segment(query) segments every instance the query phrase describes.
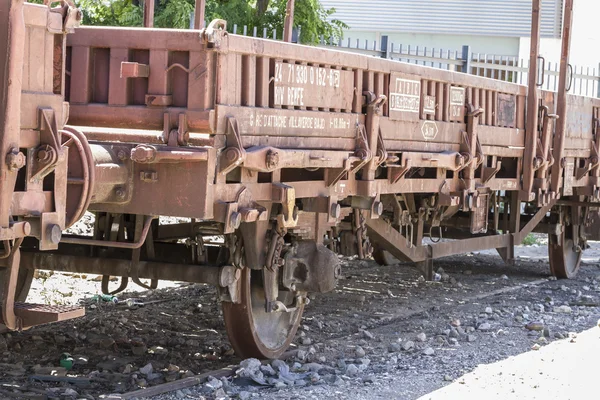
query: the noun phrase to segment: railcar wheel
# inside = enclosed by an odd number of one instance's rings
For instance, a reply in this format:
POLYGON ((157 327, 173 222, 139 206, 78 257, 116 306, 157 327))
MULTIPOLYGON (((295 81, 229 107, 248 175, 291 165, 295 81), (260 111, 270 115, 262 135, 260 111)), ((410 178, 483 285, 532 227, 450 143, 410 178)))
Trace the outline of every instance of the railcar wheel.
MULTIPOLYGON (((238 356, 244 358, 274 359, 279 357, 289 346, 295 335, 300 323, 304 306, 299 304, 294 311, 287 311, 266 312, 262 270, 243 269, 241 279, 241 304, 235 304, 227 301, 222 303, 224 318, 227 332, 232 346, 238 356)), ((288 306, 291 302, 293 293, 288 291, 279 291, 278 300, 288 306)))
POLYGON ((579 248, 575 248, 573 236, 575 232, 579 232, 579 226, 565 226, 564 231, 559 235, 550 234, 548 245, 550 269, 553 276, 563 279, 570 279, 575 278, 580 268, 583 250, 579 248))

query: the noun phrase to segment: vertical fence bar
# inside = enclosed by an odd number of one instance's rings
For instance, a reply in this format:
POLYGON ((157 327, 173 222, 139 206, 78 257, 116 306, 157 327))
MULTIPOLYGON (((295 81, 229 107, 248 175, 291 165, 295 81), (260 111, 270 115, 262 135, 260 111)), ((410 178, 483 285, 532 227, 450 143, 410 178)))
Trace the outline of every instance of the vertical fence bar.
POLYGON ((599 62, 598 71, 598 76, 596 76, 597 88, 597 92, 596 97, 600 98, 600 64, 599 62))
POLYGON ((385 58, 386 59, 390 58, 390 51, 388 43, 389 39, 388 35, 383 35, 381 38, 381 58, 385 58))
POLYGON ((590 75, 590 67, 587 67, 587 71, 586 74, 588 78, 586 78, 586 96, 589 96, 589 79, 588 79, 590 75))
POLYGON ((462 50, 462 59, 463 63, 462 68, 462 72, 465 73, 471 74, 472 73, 471 68, 471 47, 468 45, 463 45, 462 50))

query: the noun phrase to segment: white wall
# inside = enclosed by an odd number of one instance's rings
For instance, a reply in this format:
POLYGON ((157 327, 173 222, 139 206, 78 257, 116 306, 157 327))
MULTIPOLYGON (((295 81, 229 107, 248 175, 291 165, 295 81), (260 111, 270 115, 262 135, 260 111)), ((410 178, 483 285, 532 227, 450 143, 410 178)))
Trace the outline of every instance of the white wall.
MULTIPOLYGON (((561 47, 562 43, 560 39, 546 39, 542 38, 540 41, 540 55, 543 56, 552 68, 553 70, 555 63, 560 63, 561 47)), ((519 59, 524 60, 524 66, 528 65, 527 63, 530 57, 530 37, 524 37, 520 38, 519 53, 519 59)))
MULTIPOLYGON (((445 56, 446 50, 457 51, 461 52, 463 44, 471 46, 471 50, 476 53, 487 54, 491 54, 514 57, 518 55, 520 43, 519 38, 499 37, 493 37, 461 35, 428 34, 418 33, 392 33, 388 34, 389 42, 394 44, 395 51, 397 51, 401 43, 403 46, 403 52, 407 52, 407 46, 411 45, 411 51, 414 52, 417 45, 421 53, 426 46, 429 53, 433 47, 436 49, 436 55, 443 48, 445 56)), ((359 39, 360 48, 364 48, 366 39, 370 50, 371 50, 376 39, 378 49, 381 41, 381 32, 366 32, 351 30, 345 33, 344 46, 348 44, 348 39, 350 39, 351 47, 356 47, 356 39, 359 39)))
MULTIPOLYGON (((583 67, 585 68, 590 67, 590 74, 594 68, 597 73, 600 66, 600 0, 574 0, 573 26, 572 31, 571 42, 570 63, 579 68, 583 67)), ((540 54, 545 57, 547 61, 553 64, 560 63, 561 49, 562 44, 560 39, 541 39, 540 46, 540 54)), ((526 60, 529 59, 530 39, 528 36, 520 39, 519 57, 526 60)))
POLYGON ((587 66, 598 69, 600 62, 600 0, 574 0, 574 14, 572 35, 570 63, 579 66, 587 66))

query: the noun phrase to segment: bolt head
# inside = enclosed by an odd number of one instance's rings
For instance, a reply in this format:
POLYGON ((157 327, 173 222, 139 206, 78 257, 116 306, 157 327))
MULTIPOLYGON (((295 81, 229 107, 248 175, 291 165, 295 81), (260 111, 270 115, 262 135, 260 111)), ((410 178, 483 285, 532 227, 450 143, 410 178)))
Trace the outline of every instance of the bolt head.
POLYGON ((31 224, 27 222, 23 224, 23 233, 26 235, 24 236, 29 236, 31 233, 31 224))
POLYGON ((47 228, 47 237, 49 241, 53 244, 58 244, 60 241, 62 237, 62 231, 60 227, 56 224, 49 224, 47 228))
POLYGON ((380 216, 383 214, 384 208, 383 203, 378 201, 375 201, 373 205, 373 211, 376 215, 380 216))
POLYGON ((239 228, 239 227, 241 224, 242 217, 240 213, 236 212, 233 212, 230 216, 230 225, 235 229, 239 228))
POLYGON ((24 154, 15 149, 13 149, 13 151, 7 155, 6 162, 10 170, 16 170, 20 169, 25 166, 26 162, 26 158, 24 154))
POLYGON ((340 217, 341 213, 341 206, 337 203, 335 203, 331 205, 330 212, 331 217, 337 219, 340 217))
POLYGON ((233 162, 239 159, 241 155, 238 149, 234 148, 229 148, 228 150, 227 148, 225 155, 226 159, 230 162, 233 162))

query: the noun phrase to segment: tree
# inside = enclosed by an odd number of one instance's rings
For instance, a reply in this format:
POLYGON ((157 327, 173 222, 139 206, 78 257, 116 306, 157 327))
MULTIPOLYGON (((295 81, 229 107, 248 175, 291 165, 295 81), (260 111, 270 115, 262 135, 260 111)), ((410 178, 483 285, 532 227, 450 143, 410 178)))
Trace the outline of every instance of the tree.
MULTIPOLYGON (((278 33, 278 37, 282 37, 284 20, 287 0, 207 0, 206 11, 206 17, 208 21, 218 18, 228 21, 230 29, 235 24, 242 26, 246 25, 251 32, 255 27, 261 32, 265 27, 270 33, 274 28, 278 33)), ((308 44, 317 44, 321 36, 336 40, 342 37, 344 29, 349 27, 340 20, 332 18, 335 12, 335 8, 327 9, 317 0, 296 0, 294 25, 301 28, 301 42, 308 44)), ((128 26, 141 26, 143 18, 143 0, 74 0, 75 4, 83 10, 84 16, 83 25, 128 26)), ((187 29, 189 25, 195 2, 194 0, 156 0, 155 23, 157 27, 187 29)), ((43 0, 29 0, 35 3, 43 3, 43 0)))
MULTIPOLYGON (((105 1, 93 0, 74 0, 74 2, 83 12, 83 19, 82 24, 87 25, 116 26, 141 26, 143 22, 143 9, 137 0, 109 0, 105 1)), ((31 3, 43 4, 44 0, 27 0, 31 3)))

